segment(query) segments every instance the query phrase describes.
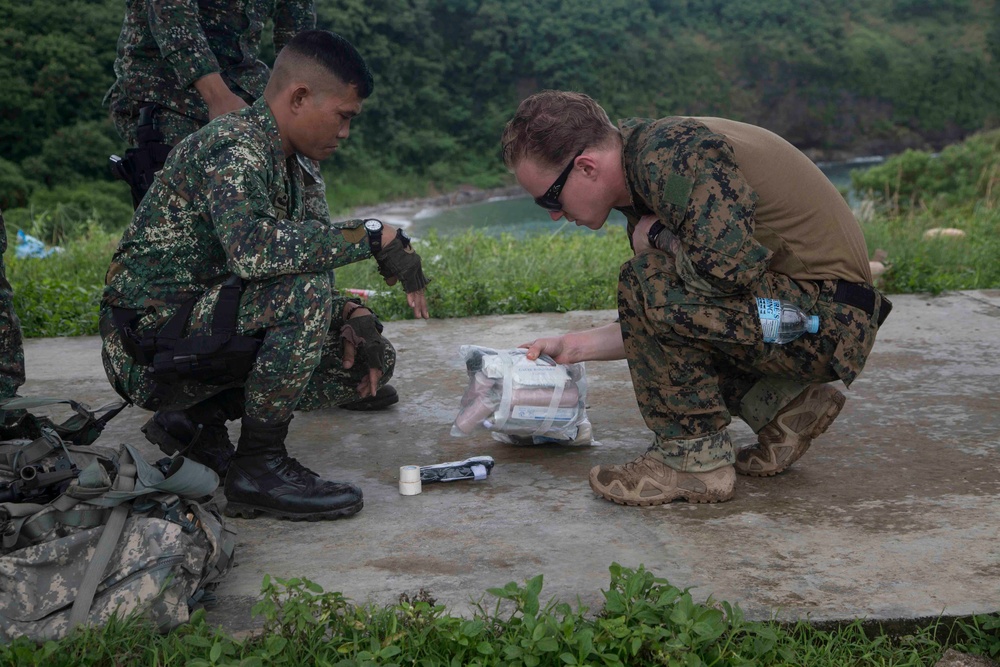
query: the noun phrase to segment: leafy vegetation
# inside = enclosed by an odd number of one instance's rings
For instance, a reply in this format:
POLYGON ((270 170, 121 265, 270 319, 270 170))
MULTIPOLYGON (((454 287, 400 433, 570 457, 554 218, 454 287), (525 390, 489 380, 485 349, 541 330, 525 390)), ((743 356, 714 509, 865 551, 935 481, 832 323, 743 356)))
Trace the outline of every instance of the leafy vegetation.
POLYGON ((947 147, 938 155, 917 151, 908 151, 862 173, 852 174, 853 187, 875 203, 876 217, 863 227, 871 253, 880 248, 888 253, 889 269, 883 277, 883 287, 890 293, 922 291, 938 293, 944 290, 1000 288, 1000 166, 1000 130, 975 135, 964 142, 947 147), (964 235, 929 238, 925 235, 934 228, 958 229, 964 235))
MULTIPOLYGON (((434 234, 419 242, 418 248, 426 265, 425 273, 434 279, 427 289, 428 306, 434 317, 459 317, 480 315, 603 309, 615 309, 619 267, 631 253, 623 229, 616 228, 603 235, 570 232, 518 239, 505 235, 497 240, 472 231, 456 237, 441 238, 434 234)), ((380 316, 389 319, 404 319, 410 312, 402 289, 385 287, 373 262, 362 262, 337 270, 338 285, 371 289, 377 293, 369 301, 380 316)))
POLYGON ((909 150, 876 167, 852 173, 852 186, 894 216, 918 210, 942 210, 980 202, 993 208, 1000 198, 1000 131, 991 131, 976 135, 963 142, 945 147, 939 154, 909 150))
MULTIPOLYGON (((14 308, 26 337, 92 335, 97 333, 98 310, 106 272, 119 237, 91 225, 82 237, 74 238, 60 253, 44 258, 15 258, 11 252, 5 260, 8 278, 14 290, 14 308)), ((8 240, 12 246, 16 239, 12 238, 8 240)))
MULTIPOLYGON (((340 32, 357 44, 376 73, 376 90, 342 150, 326 166, 337 211, 396 197, 429 195, 463 183, 494 184, 506 178, 497 156, 497 140, 503 124, 523 96, 545 87, 583 90, 602 102, 612 116, 721 115, 764 125, 815 154, 837 152, 853 154, 896 153, 908 147, 936 149, 1000 122, 1000 4, 978 0, 803 0, 705 0, 375 0, 316 0, 319 26, 340 32)), ((110 178, 106 168, 108 154, 124 148, 107 118, 102 99, 113 80, 112 66, 123 11, 119 0, 0 0, 0 208, 34 205, 47 189, 110 178)))
POLYGON ((206 666, 327 665, 515 666, 630 665, 700 666, 801 665, 811 667, 854 665, 924 666, 938 660, 947 647, 985 656, 1000 656, 1000 615, 982 615, 947 625, 936 623, 903 636, 866 628, 860 621, 835 630, 822 630, 803 622, 792 625, 747 621, 738 606, 709 599, 703 603, 641 567, 632 570, 613 563, 603 608, 597 614, 559 602, 541 600, 543 576, 487 591, 495 602, 489 607, 484 596, 470 618, 450 614, 424 590, 415 595, 402 594, 397 604, 383 607, 354 605, 339 592, 327 592, 309 579, 264 579, 261 598, 253 612, 264 620, 262 630, 241 641, 208 624, 203 611, 195 612, 190 623, 163 637, 134 619, 117 620, 102 629, 82 629, 68 639, 39 646, 22 638, 0 648, 2 664, 61 666, 108 666, 125 664, 206 666))
MULTIPOLYGON (((888 270, 879 280, 886 293, 938 292, 957 289, 988 289, 1000 287, 1000 148, 1000 129, 974 136, 935 155, 916 151, 907 152, 852 178, 856 189, 868 196, 874 210, 862 225, 871 255, 881 249, 888 254, 888 270), (925 238, 926 231, 936 227, 960 228, 965 237, 925 238)), ((600 235, 558 228, 553 234, 518 239, 507 235, 496 239, 474 231, 442 238, 433 233, 416 243, 432 281, 427 288, 428 303, 433 317, 446 317, 616 308, 617 270, 631 252, 622 228, 613 226, 600 235)), ((116 209, 111 195, 98 187, 68 189, 64 201, 45 210, 15 209, 6 215, 11 245, 19 228, 51 244, 63 244, 65 251, 44 259, 6 257, 7 273, 15 293, 14 302, 26 337, 97 334, 97 308, 105 274, 129 208, 116 209)), ((368 303, 386 320, 411 317, 400 287, 386 287, 373 262, 359 262, 336 271, 339 287, 374 291, 368 303)))

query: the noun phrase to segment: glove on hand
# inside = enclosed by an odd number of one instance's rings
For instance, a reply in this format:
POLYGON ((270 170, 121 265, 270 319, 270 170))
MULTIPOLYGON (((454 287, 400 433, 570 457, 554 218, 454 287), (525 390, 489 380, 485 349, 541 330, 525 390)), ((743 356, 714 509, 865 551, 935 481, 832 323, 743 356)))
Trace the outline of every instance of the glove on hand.
POLYGON ((355 346, 355 359, 363 355, 369 369, 384 369, 386 345, 386 341, 381 335, 382 326, 374 315, 360 315, 347 320, 341 329, 341 337, 355 346))
POLYGON ((402 284, 405 292, 409 293, 422 290, 429 282, 422 272, 420 257, 408 243, 404 243, 398 235, 375 257, 379 267, 379 273, 386 278, 397 277, 402 284))

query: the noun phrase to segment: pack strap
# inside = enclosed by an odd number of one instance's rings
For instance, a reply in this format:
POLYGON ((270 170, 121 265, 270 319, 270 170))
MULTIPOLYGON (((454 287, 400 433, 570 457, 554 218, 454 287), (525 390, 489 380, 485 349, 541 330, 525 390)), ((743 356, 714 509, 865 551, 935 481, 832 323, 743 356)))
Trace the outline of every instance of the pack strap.
MULTIPOLYGON (((77 445, 84 446, 91 444, 95 441, 110 420, 122 411, 128 404, 123 401, 115 401, 94 409, 85 404, 73 400, 50 397, 15 397, 0 400, 0 410, 5 411, 23 410, 28 411, 41 407, 58 404, 67 404, 77 413, 58 425, 46 417, 35 417, 41 426, 51 428, 62 440, 68 440, 77 445)), ((42 456, 48 453, 50 449, 44 452, 42 456)), ((34 459, 30 464, 40 459, 34 459)))
POLYGON ((12 520, 10 534, 4 534, 4 550, 10 550, 15 548, 18 540, 27 540, 31 544, 39 543, 44 536, 48 535, 59 526, 69 526, 85 529, 93 528, 105 524, 110 510, 100 508, 60 510, 53 506, 43 506, 38 513, 12 520))
POLYGON ((22 532, 24 524, 31 518, 46 510, 46 506, 28 503, 2 503, 0 508, 5 519, 2 524, 2 543, 3 554, 14 549, 22 532))
MULTIPOLYGON (((68 625, 70 631, 87 620, 97 589, 104 577, 104 573, 123 532, 130 509, 129 504, 123 503, 113 509, 101 535, 94 553, 81 582, 71 610, 68 625)), ((131 492, 136 484, 136 466, 130 448, 126 448, 122 453, 116 478, 112 490, 126 493, 131 492)))
POLYGON ((52 430, 45 430, 40 437, 23 446, 15 444, 5 445, 0 445, 0 465, 16 473, 22 466, 31 465, 41 460, 54 451, 63 448, 64 442, 52 430))
POLYGON ((173 495, 190 500, 201 498, 210 495, 219 487, 219 477, 215 472, 206 466, 185 457, 177 457, 165 474, 145 461, 134 447, 126 444, 122 448, 128 453, 133 471, 133 482, 127 490, 115 486, 103 496, 86 501, 91 505, 102 507, 115 507, 145 496, 161 494, 173 495))

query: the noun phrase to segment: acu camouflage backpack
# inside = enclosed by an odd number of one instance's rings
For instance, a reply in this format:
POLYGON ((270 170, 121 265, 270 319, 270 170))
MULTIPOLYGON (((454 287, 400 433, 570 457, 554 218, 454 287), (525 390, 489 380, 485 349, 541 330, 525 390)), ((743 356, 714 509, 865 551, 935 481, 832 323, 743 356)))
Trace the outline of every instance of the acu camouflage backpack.
POLYGON ((207 602, 212 590, 231 567, 235 534, 226 528, 214 503, 207 499, 219 485, 215 472, 187 458, 163 459, 151 465, 129 444, 114 449, 91 445, 105 424, 123 405, 92 410, 77 402, 37 398, 18 398, 0 401, 0 416, 53 403, 68 403, 77 414, 61 424, 25 413, 13 424, 0 427, 0 642, 25 635, 37 641, 61 639, 79 624, 104 625, 112 615, 138 614, 165 630, 187 621, 193 605, 207 602))

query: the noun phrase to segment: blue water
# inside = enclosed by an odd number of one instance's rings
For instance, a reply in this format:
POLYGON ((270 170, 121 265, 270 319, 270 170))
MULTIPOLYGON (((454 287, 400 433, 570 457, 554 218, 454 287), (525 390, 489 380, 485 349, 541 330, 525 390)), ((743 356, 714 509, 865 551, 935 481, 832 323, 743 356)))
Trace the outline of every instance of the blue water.
MULTIPOLYGON (((426 209, 405 220, 386 220, 391 223, 406 225, 408 234, 418 238, 425 235, 433 228, 441 237, 460 234, 473 227, 490 236, 509 234, 517 238, 541 234, 548 234, 573 230, 576 226, 563 220, 555 222, 527 196, 492 200, 464 206, 439 209, 426 209)), ((862 158, 848 162, 820 163, 819 167, 838 188, 848 188, 850 184, 850 171, 857 169, 864 169, 880 162, 884 158, 862 158)), ((613 210, 605 226, 625 225, 625 217, 613 210)), ((853 206, 857 203, 850 194, 848 200, 853 206)))

